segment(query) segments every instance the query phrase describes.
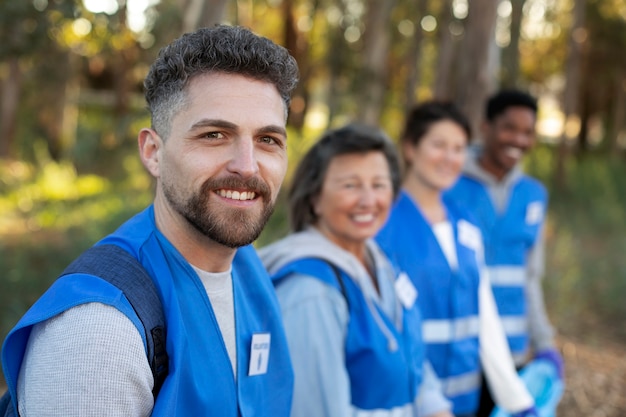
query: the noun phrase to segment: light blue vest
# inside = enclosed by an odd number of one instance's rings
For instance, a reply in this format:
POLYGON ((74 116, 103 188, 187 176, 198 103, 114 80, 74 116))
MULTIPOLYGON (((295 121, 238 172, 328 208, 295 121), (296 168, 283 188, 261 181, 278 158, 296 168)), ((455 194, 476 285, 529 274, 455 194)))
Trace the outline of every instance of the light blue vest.
POLYGON ((394 206, 388 221, 376 238, 381 247, 411 279, 419 293, 418 302, 423 318, 423 336, 427 346, 427 356, 442 382, 445 396, 452 401, 454 414, 468 414, 477 411, 480 392, 480 368, 478 336, 479 332, 479 312, 478 289, 480 276, 475 250, 481 246, 479 229, 451 207, 447 207, 448 219, 453 226, 459 269, 452 270, 430 226, 408 194, 403 191, 394 206))
POLYGON ((421 381, 424 356, 420 330, 420 317, 416 306, 408 310, 404 309, 402 331, 398 329, 382 310, 378 307, 378 315, 392 333, 395 343, 391 346, 369 308, 361 290, 347 274, 337 269, 341 277, 341 284, 338 280, 336 271, 324 260, 313 258, 306 258, 286 264, 271 277, 277 287, 295 273, 313 277, 335 288, 342 293, 347 301, 350 315, 345 344, 346 366, 350 379, 352 404, 356 409, 365 410, 363 415, 368 415, 369 411, 412 407, 421 381))
MULTIPOLYGON (((156 229, 152 206, 127 222, 114 233, 100 242, 117 244, 135 256, 153 278, 160 293, 167 324, 166 348, 169 356, 169 373, 156 400, 152 416, 192 416, 215 415, 233 417, 289 417, 293 385, 293 376, 286 340, 280 319, 280 311, 271 283, 252 246, 241 248, 237 251, 232 270, 235 312, 238 373, 236 382, 217 321, 202 283, 193 269, 163 235, 156 229), (265 373, 251 376, 247 373, 257 365, 250 366, 253 334, 270 334, 269 362, 265 373)), ((114 306, 129 317, 139 329, 143 329, 137 317, 119 289, 95 277, 82 274, 74 274, 61 278, 33 305, 7 337, 3 346, 2 359, 8 386, 15 397, 16 383, 24 352, 32 326, 76 305, 96 301, 114 306)))
POLYGON ((526 283, 526 260, 528 252, 535 243, 544 221, 547 196, 545 188, 537 181, 524 175, 510 191, 509 201, 503 214, 497 212, 485 186, 475 179, 463 175, 455 186, 447 193, 446 197, 462 205, 471 211, 482 231, 485 241, 485 261, 489 269, 490 279, 498 309, 508 341, 516 363, 520 363, 526 356, 529 344, 525 287, 526 283))

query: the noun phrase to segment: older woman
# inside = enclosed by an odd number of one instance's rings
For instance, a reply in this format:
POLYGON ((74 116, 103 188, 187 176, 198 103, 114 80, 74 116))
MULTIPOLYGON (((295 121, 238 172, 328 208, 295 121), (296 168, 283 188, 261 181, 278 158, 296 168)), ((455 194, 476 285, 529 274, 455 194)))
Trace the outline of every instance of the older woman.
POLYGON ((401 416, 410 417, 433 415, 449 417, 449 404, 441 394, 431 369, 424 365, 424 350, 421 338, 421 323, 416 304, 417 293, 405 274, 399 274, 372 239, 386 221, 393 199, 399 188, 399 168, 393 145, 381 132, 362 126, 351 125, 327 133, 305 155, 295 173, 289 196, 291 220, 294 233, 260 251, 261 258, 272 276, 282 310, 295 376, 295 389, 291 417, 401 416))
POLYGON ((445 393, 453 404, 455 416, 473 417, 478 409, 481 380, 481 371, 485 374, 497 403, 506 410, 525 417, 536 416, 533 399, 517 375, 498 315, 483 261, 483 244, 481 232, 465 208, 443 198, 443 192, 456 182, 461 172, 470 135, 469 123, 457 108, 449 103, 432 101, 423 103, 412 110, 407 119, 401 147, 406 169, 402 184, 402 191, 391 212, 389 221, 377 236, 378 243, 408 275, 420 294, 418 303, 424 319, 423 336, 427 346, 427 357, 441 380, 445 393))

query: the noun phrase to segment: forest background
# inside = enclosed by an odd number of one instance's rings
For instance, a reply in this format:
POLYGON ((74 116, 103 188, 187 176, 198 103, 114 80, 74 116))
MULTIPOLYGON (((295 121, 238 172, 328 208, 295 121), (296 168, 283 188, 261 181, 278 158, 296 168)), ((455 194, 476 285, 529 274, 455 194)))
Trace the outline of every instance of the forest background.
MULTIPOLYGON (((151 202, 153 185, 137 158, 136 135, 140 127, 150 125, 142 94, 142 81, 159 48, 187 31, 217 23, 242 24, 288 48, 298 61, 302 78, 293 100, 289 122, 290 174, 299 158, 326 128, 357 120, 381 126, 396 139, 407 109, 420 100, 435 98, 455 101, 468 115, 478 133, 485 97, 500 87, 524 88, 539 98, 538 145, 526 159, 525 170, 544 181, 551 194, 547 231, 547 269, 544 284, 547 309, 559 333, 558 344, 566 359, 567 388, 560 409, 560 416, 626 416, 626 325, 626 141, 626 3, 622 0, 103 0, 0 0, 0 288, 0 337, 4 337, 17 320, 73 258, 151 202)), ((257 245, 261 246, 288 233, 283 195, 280 204, 257 245)))

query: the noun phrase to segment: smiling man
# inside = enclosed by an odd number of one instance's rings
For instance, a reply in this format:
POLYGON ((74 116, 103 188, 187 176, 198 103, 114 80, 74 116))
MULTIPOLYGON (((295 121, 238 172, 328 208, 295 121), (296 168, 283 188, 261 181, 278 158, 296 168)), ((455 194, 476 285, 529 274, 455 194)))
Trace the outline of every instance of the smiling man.
MULTIPOLYGON (((537 114, 537 101, 531 96, 518 90, 504 90, 491 97, 486 105, 486 119, 483 125, 483 147, 475 156, 468 158, 463 176, 447 194, 447 198, 458 201, 473 213, 481 228, 485 242, 485 259, 498 309, 516 365, 521 368, 532 355, 550 360, 562 375, 562 359, 554 344, 554 332, 545 311, 541 281, 544 270, 544 249, 543 232, 547 201, 547 192, 542 184, 523 173, 520 165, 523 157, 535 144, 535 126, 537 114)), ((488 416, 493 406, 487 387, 483 385, 483 394, 479 416, 488 416)))
POLYGON ((19 416, 249 416, 288 417, 291 402, 293 375, 277 303, 268 277, 250 243, 258 237, 273 209, 287 166, 287 137, 285 128, 290 96, 298 80, 297 64, 285 49, 241 27, 219 26, 186 34, 162 50, 145 79, 145 93, 153 124, 138 134, 139 155, 145 167, 156 180, 155 202, 95 246, 116 245, 136 259, 154 282, 165 315, 168 374, 162 382, 153 376, 138 315, 120 290, 98 278, 82 274, 65 275, 37 302, 9 335, 3 349, 3 365, 19 416))

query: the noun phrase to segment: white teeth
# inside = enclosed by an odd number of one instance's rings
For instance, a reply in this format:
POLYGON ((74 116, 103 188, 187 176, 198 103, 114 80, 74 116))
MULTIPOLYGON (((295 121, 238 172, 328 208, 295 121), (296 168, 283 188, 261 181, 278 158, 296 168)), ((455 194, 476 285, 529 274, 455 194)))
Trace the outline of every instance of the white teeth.
POLYGON ((511 158, 516 159, 518 159, 522 157, 523 153, 519 148, 511 147, 509 147, 505 149, 505 154, 511 158))
POLYGON ((256 194, 253 192, 245 192, 247 191, 239 192, 241 191, 224 190, 223 189, 216 192, 222 197, 230 199, 243 201, 247 200, 251 200, 255 198, 256 194))
POLYGON ((370 213, 371 214, 365 214, 357 215, 353 216, 353 219, 357 222, 368 222, 373 220, 374 219, 374 215, 370 213))

